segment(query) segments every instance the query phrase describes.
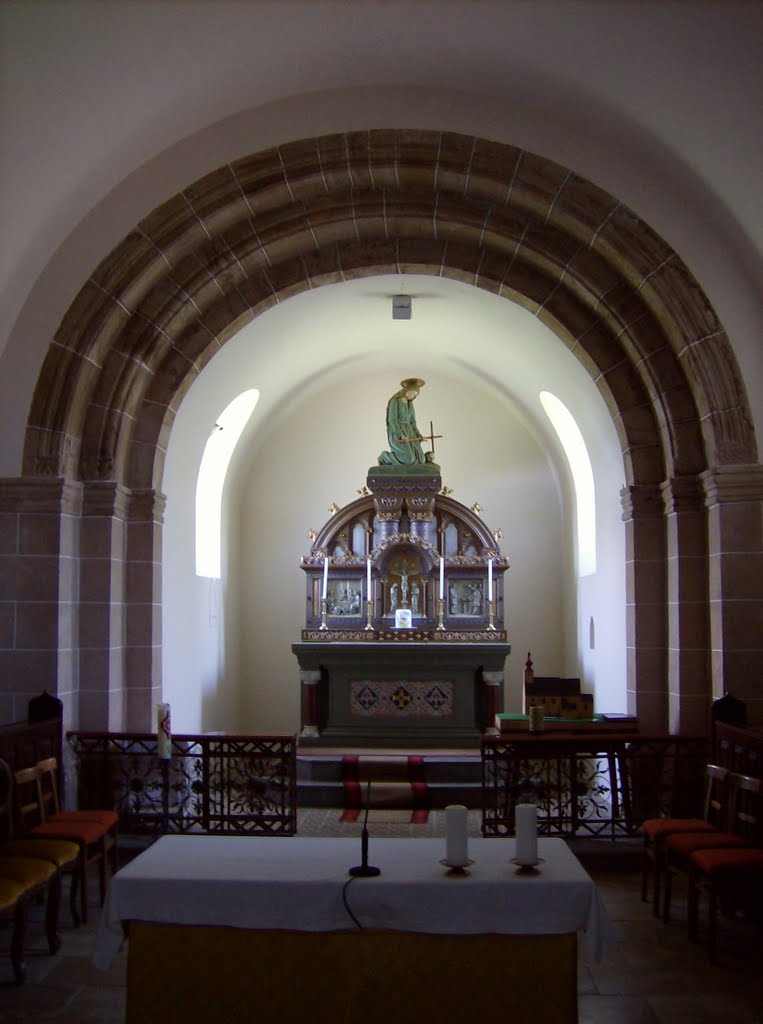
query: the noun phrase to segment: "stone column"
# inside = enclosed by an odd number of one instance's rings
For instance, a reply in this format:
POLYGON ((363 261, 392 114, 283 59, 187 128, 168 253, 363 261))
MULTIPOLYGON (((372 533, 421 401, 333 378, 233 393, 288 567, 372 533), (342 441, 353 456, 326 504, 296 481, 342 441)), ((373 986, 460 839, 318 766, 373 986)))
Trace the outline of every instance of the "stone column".
POLYGON ((125 576, 125 524, 128 502, 128 492, 114 481, 90 481, 84 485, 82 518, 80 524, 80 618, 79 635, 80 657, 79 723, 82 730, 124 731, 125 727, 125 609, 124 598, 125 576))
POLYGON ((709 727, 711 696, 709 669, 707 535, 707 514, 701 482, 696 476, 674 478, 665 482, 662 489, 665 506, 667 542, 668 654, 668 724, 671 734, 705 733, 709 727))
POLYGON ((302 699, 302 721, 301 738, 315 738, 319 737, 318 722, 318 685, 321 679, 321 670, 308 670, 300 669, 300 679, 302 699))
POLYGON ((162 595, 161 590, 162 530, 165 496, 153 489, 130 491, 126 529, 125 627, 125 666, 126 700, 125 727, 127 731, 152 731, 154 722, 153 709, 162 697, 161 678, 162 635, 161 630, 162 595))
POLYGON ((638 715, 642 732, 661 732, 667 729, 667 691, 666 538, 662 496, 659 486, 646 484, 626 487, 621 493, 626 534, 626 624, 627 646, 627 708, 629 713, 638 715))
POLYGON ((711 662, 713 699, 729 692, 746 702, 749 723, 763 722, 763 582, 763 465, 740 465, 717 468, 702 474, 708 512, 711 662))

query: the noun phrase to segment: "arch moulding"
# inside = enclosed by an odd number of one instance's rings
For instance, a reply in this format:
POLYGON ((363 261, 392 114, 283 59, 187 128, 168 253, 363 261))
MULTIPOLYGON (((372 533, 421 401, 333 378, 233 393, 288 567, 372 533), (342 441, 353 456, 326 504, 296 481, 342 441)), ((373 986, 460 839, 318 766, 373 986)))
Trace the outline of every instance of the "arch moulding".
MULTIPOLYGON (((471 136, 427 131, 376 130, 307 139, 248 156, 205 176, 151 212, 94 270, 66 314, 46 355, 25 432, 24 477, 9 488, 3 502, 19 516, 51 516, 58 524, 55 591, 58 604, 71 612, 54 656, 41 660, 34 687, 44 685, 66 697, 69 720, 83 728, 147 728, 160 693, 162 476, 167 440, 184 394, 215 352, 240 328, 269 307, 309 288, 379 273, 431 274, 451 277, 517 302, 543 321, 585 366, 609 408, 620 439, 627 485, 622 499, 627 538, 628 700, 646 729, 704 729, 711 697, 728 689, 754 700, 748 680, 763 673, 763 652, 749 650, 750 601, 763 608, 760 585, 741 602, 734 589, 735 552, 761 553, 760 502, 763 486, 746 392, 728 338, 704 294, 677 254, 635 214, 590 182, 536 154, 471 136)), ((19 605, 42 598, 32 590, 16 594, 19 605)))

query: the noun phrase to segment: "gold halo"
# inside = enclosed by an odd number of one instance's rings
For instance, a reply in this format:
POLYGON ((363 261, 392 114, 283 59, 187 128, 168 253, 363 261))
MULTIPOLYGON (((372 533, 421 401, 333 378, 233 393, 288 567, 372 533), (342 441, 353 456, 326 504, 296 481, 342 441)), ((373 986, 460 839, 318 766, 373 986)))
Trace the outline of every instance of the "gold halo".
POLYGON ((419 389, 426 384, 424 380, 416 378, 405 378, 401 383, 401 387, 407 390, 410 389, 419 389))

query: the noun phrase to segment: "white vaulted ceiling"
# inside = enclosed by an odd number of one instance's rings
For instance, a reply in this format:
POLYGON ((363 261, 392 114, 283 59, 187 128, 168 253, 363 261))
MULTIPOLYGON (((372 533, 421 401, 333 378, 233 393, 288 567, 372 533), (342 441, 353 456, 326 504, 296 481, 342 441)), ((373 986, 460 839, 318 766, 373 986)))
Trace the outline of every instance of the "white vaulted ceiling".
MULTIPOLYGON (((28 401, 44 352, 67 306, 97 263, 146 213, 198 177, 238 156, 296 138, 350 128, 423 126, 467 132, 522 146, 572 168, 632 207, 682 255, 718 310, 748 380, 763 379, 755 290, 763 242, 760 202, 760 5, 745 3, 676 3, 336 2, 81 2, 11 2, 2 3, 0 210, 3 239, 0 257, 0 342, 12 373, 0 373, 0 398, 16 437, 4 450, 2 472, 17 473, 28 401)), ((370 280, 362 286, 331 288, 311 297, 312 328, 291 331, 288 363, 273 365, 270 392, 275 403, 293 386, 295 369, 308 377, 365 349, 372 357, 407 330, 441 359, 469 359, 474 377, 484 374, 522 399, 537 387, 517 350, 505 364, 479 349, 492 330, 511 335, 509 304, 494 315, 490 298, 453 283, 409 280, 402 286, 414 295, 414 320, 393 324, 386 302, 394 283, 370 280), (473 333, 476 320, 485 325, 479 339, 473 333)), ((567 354, 559 347, 558 373, 563 377, 567 354)), ((300 310, 282 311, 287 324, 300 310)))

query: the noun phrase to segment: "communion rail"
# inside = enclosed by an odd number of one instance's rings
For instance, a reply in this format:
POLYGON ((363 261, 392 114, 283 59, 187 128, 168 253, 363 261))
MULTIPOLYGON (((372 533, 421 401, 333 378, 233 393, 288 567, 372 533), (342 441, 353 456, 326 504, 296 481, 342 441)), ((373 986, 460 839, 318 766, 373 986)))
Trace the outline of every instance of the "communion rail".
POLYGON ((516 737, 509 740, 487 738, 482 741, 482 832, 485 837, 511 835, 515 832, 514 810, 517 804, 528 800, 538 804, 538 833, 543 836, 620 838, 637 834, 644 819, 659 816, 699 816, 702 812, 704 769, 711 748, 708 737, 651 736, 628 734, 591 737, 584 735, 562 736, 552 734, 516 737))
POLYGON ((119 815, 121 832, 134 835, 156 835, 169 832, 256 835, 292 835, 296 833, 296 740, 295 736, 217 735, 172 735, 170 759, 158 758, 156 734, 86 732, 68 732, 67 737, 76 763, 78 804, 80 808, 113 807, 119 815))

